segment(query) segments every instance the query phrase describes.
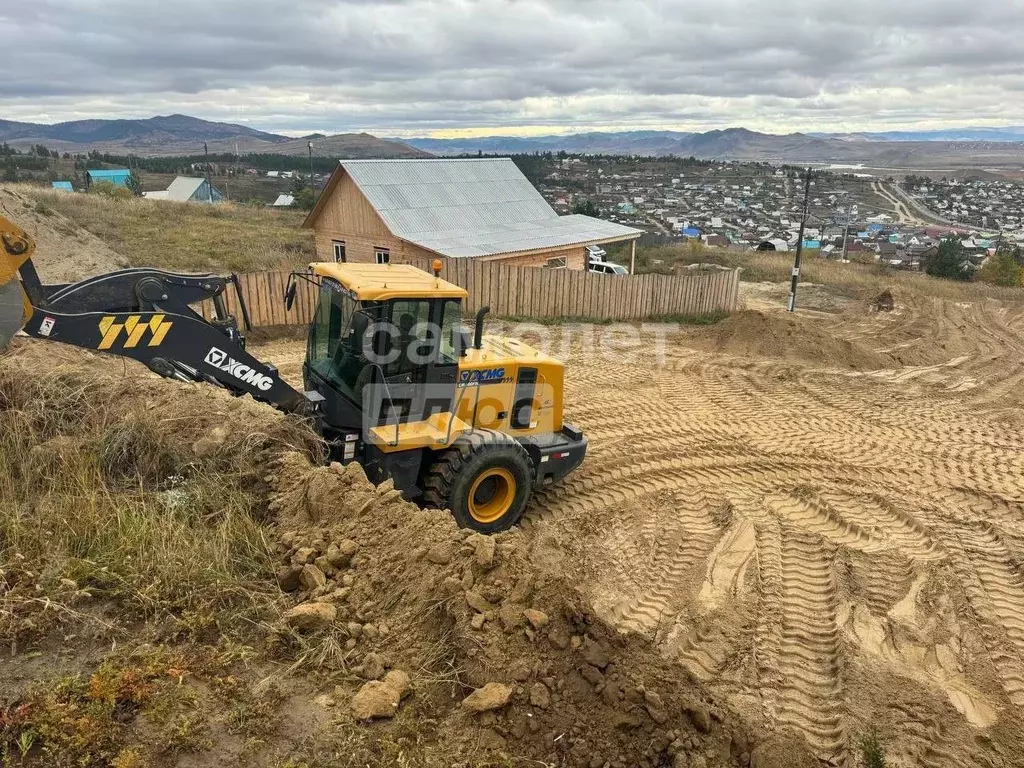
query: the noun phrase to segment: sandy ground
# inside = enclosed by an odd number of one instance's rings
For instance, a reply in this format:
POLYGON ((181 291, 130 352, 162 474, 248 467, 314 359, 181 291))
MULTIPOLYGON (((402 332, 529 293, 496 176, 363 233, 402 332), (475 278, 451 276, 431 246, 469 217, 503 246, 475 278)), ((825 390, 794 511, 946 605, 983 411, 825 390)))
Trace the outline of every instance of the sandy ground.
POLYGON ((43 282, 57 284, 73 282, 89 276, 110 272, 124 267, 127 261, 99 238, 46 206, 39 206, 16 187, 0 186, 0 213, 22 227, 36 242, 36 251, 33 260, 43 282))
MULTIPOLYGON (((642 635, 760 730, 798 732, 820 757, 835 765, 859 765, 857 742, 870 729, 880 730, 892 764, 902 766, 1021 765, 1024 718, 1024 440, 1019 434, 1024 312, 990 303, 969 305, 925 300, 902 303, 882 314, 750 311, 711 328, 669 332, 663 358, 654 353, 661 328, 643 332, 640 357, 596 351, 593 339, 612 330, 582 326, 560 342, 568 368, 567 414, 591 439, 587 461, 566 483, 534 496, 525 526, 534 559, 561 566, 579 581, 595 611, 624 632, 642 635)), ((299 379, 303 342, 279 341, 257 348, 290 378, 299 379)))

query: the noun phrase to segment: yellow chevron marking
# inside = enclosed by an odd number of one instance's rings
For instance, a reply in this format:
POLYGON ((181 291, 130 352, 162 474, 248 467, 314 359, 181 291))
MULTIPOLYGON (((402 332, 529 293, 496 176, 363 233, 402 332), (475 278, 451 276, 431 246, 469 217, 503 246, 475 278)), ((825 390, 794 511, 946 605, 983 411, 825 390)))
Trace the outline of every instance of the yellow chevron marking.
POLYGON ((165 314, 155 314, 143 322, 141 315, 131 315, 125 318, 124 323, 116 323, 117 318, 113 316, 104 316, 99 323, 99 328, 103 338, 97 348, 103 350, 111 349, 115 344, 122 330, 126 331, 127 337, 123 345, 125 349, 135 348, 142 340, 148 329, 152 337, 147 345, 154 348, 160 345, 173 324, 164 320, 165 314))
POLYGON ((124 325, 115 323, 115 317, 104 317, 100 322, 100 327, 103 337, 97 349, 104 350, 109 349, 113 346, 124 325))
POLYGON ((163 341, 165 337, 174 323, 168 322, 162 322, 157 329, 153 332, 153 336, 149 343, 149 346, 154 347, 158 347, 163 341))

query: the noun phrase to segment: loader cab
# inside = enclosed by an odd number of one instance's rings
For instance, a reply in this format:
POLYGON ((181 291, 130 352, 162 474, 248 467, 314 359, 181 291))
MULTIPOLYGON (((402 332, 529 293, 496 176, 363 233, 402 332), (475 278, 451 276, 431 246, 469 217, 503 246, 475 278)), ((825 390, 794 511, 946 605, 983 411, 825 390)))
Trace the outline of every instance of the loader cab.
POLYGON ((310 265, 319 282, 316 310, 310 326, 304 370, 305 387, 325 396, 324 417, 328 430, 345 435, 379 425, 423 420, 432 414, 450 412, 456 388, 459 361, 462 350, 461 311, 465 290, 407 265, 329 264, 310 265))

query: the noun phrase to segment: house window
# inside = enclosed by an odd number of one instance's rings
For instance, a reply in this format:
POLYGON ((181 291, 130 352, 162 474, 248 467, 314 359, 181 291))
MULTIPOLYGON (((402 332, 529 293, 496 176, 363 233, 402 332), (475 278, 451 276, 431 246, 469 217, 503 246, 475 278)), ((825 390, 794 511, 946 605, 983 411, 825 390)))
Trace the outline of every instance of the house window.
POLYGON ((565 256, 555 257, 547 259, 544 265, 545 268, 554 269, 562 269, 567 268, 567 260, 565 256))
POLYGON ((375 259, 377 264, 388 264, 390 261, 390 254, 389 249, 380 247, 375 247, 375 259))
POLYGON ((342 241, 333 241, 333 252, 335 261, 343 263, 346 262, 346 244, 342 241))

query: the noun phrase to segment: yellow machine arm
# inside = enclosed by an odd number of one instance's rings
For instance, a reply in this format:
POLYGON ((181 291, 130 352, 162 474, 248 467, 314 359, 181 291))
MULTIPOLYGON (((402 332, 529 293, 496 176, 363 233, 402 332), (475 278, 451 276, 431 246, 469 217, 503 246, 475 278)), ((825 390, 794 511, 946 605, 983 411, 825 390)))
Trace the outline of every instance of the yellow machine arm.
POLYGON ((7 345, 12 337, 25 326, 32 314, 32 307, 19 279, 19 270, 31 257, 35 247, 33 240, 17 225, 0 215, 0 349, 7 345))

